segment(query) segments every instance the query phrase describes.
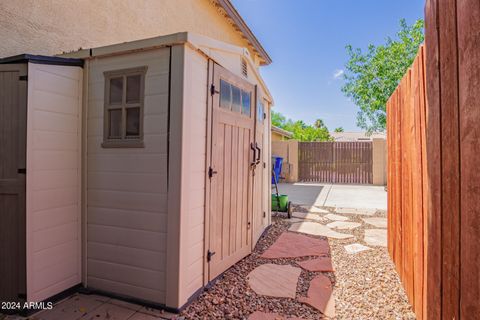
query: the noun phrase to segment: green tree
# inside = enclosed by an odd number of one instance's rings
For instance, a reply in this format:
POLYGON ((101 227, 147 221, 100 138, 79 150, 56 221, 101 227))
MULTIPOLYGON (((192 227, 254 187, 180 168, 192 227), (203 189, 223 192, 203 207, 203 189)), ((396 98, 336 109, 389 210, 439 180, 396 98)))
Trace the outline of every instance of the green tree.
POLYGON ((285 117, 285 116, 278 112, 272 111, 271 113, 272 125, 273 125, 293 133, 293 139, 301 141, 331 141, 332 139, 327 128, 322 120, 318 119, 313 126, 311 125, 307 125, 303 120, 294 121, 285 117), (322 124, 318 127, 316 126, 322 124))
POLYGON ((350 45, 345 46, 349 57, 344 75, 345 82, 342 89, 345 95, 351 98, 360 109, 357 115, 357 125, 371 133, 375 131, 384 131, 386 126, 386 103, 404 75, 413 62, 420 45, 424 40, 424 20, 418 20, 409 27, 403 18, 400 22, 400 30, 397 34, 397 39, 387 38, 385 44, 376 46, 370 45, 365 53, 359 48, 355 49, 350 45))
POLYGON ((340 133, 338 132, 344 132, 344 131, 343 127, 338 127, 334 129, 334 132, 340 133))

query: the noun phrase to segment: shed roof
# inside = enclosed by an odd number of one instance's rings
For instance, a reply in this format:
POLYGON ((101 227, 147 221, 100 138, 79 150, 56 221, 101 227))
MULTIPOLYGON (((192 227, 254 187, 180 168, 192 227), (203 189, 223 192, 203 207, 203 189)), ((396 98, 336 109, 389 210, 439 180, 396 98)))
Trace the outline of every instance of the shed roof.
MULTIPOLYGON (((59 55, 62 57, 85 59, 137 52, 176 45, 188 44, 200 51, 207 56, 214 60, 216 59, 210 54, 209 49, 213 48, 232 53, 244 56, 249 63, 253 64, 248 51, 244 48, 240 47, 214 39, 201 35, 189 32, 181 32, 177 33, 121 43, 99 47, 88 49, 84 49, 59 55)), ((273 98, 257 69, 253 66, 252 70, 257 77, 268 99, 273 104, 273 98)))
POLYGON ((73 66, 83 67, 84 62, 82 59, 70 58, 51 56, 35 55, 29 54, 19 54, 21 55, 9 56, 11 57, 0 58, 0 64, 28 63, 28 62, 40 64, 58 65, 73 66))

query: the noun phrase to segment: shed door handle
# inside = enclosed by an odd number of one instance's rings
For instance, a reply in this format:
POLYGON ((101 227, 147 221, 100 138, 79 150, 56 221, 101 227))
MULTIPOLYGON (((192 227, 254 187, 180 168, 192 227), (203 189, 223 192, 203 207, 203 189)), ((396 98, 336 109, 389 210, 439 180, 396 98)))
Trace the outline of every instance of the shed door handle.
POLYGON ((253 160, 252 165, 256 164, 256 159, 257 157, 256 152, 257 150, 253 142, 252 142, 250 146, 253 151, 253 160))
POLYGON ((258 146, 258 143, 255 143, 255 147, 258 151, 258 154, 256 160, 256 164, 260 163, 261 154, 261 150, 258 146))
POLYGON ((17 171, 18 174, 26 174, 26 168, 19 168, 17 171))

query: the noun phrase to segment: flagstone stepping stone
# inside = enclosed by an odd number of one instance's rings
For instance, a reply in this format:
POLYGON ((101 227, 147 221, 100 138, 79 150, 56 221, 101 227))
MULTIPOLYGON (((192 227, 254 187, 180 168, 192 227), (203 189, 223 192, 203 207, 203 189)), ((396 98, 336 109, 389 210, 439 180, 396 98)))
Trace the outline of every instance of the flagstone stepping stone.
POLYGON ((343 229, 350 229, 350 230, 358 227, 362 225, 361 224, 356 222, 340 221, 336 221, 325 225, 330 228, 343 229))
POLYGON ((368 209, 348 208, 336 208, 335 211, 336 213, 343 214, 353 214, 360 215, 371 216, 375 214, 377 210, 373 209, 368 209))
POLYGON ((310 220, 319 221, 325 221, 325 219, 319 215, 318 214, 301 212, 293 212, 292 215, 292 217, 297 218, 310 220))
POLYGON ((385 229, 365 229, 364 241, 369 245, 376 246, 381 246, 386 247, 387 245, 387 230, 385 229))
POLYGON ((249 285, 257 294, 274 297, 278 297, 295 298, 298 279, 301 273, 301 269, 290 265, 263 264, 253 270, 248 274, 247 279, 249 285))
POLYGON ((323 275, 317 275, 311 282, 307 293, 307 297, 300 297, 297 301, 308 304, 316 309, 320 311, 325 315, 331 318, 335 317, 335 298, 334 300, 332 285, 329 278, 323 275))
POLYGON ((373 217, 375 218, 362 218, 362 220, 366 223, 374 226, 378 228, 387 228, 387 218, 377 217, 373 217))
POLYGON ((330 257, 321 257, 317 258, 296 263, 303 268, 303 269, 314 272, 333 272, 334 270, 331 259, 330 257))
POLYGON ((352 244, 344 246, 345 249, 348 254, 355 254, 363 251, 370 250, 372 249, 359 243, 355 243, 353 244, 352 244))
POLYGON ((322 256, 329 253, 329 248, 328 240, 322 239, 316 239, 303 235, 290 232, 284 232, 279 237, 261 256, 263 258, 273 259, 282 258, 293 258, 307 256, 322 256))
POLYGON ((303 208, 309 211, 309 212, 316 213, 329 213, 329 211, 313 206, 300 206, 303 208))
POLYGON ((339 215, 330 213, 326 215, 323 217, 333 221, 345 221, 349 220, 349 218, 344 216, 339 215))
POLYGON ((326 226, 316 222, 302 222, 300 223, 296 223, 292 224, 288 230, 290 231, 302 233, 319 236, 323 236, 331 238, 340 239, 345 239, 354 237, 353 235, 341 233, 335 231, 326 226))
POLYGON ((253 313, 248 317, 248 320, 299 320, 304 318, 294 317, 287 317, 283 315, 277 314, 279 313, 267 313, 263 312, 257 311, 253 313))

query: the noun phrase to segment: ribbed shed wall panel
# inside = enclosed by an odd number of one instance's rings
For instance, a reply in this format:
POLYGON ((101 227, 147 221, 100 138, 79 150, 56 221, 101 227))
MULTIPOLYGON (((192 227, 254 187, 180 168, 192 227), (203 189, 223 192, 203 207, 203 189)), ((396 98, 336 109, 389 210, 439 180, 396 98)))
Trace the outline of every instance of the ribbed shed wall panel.
POLYGON ((148 51, 94 59, 89 63, 89 92, 87 116, 87 211, 87 285, 92 288, 162 304, 165 303, 165 290, 167 198, 168 99, 169 89, 169 47, 148 51), (104 116, 104 72, 139 67, 148 66, 145 81, 144 122, 144 148, 102 148, 104 116))

